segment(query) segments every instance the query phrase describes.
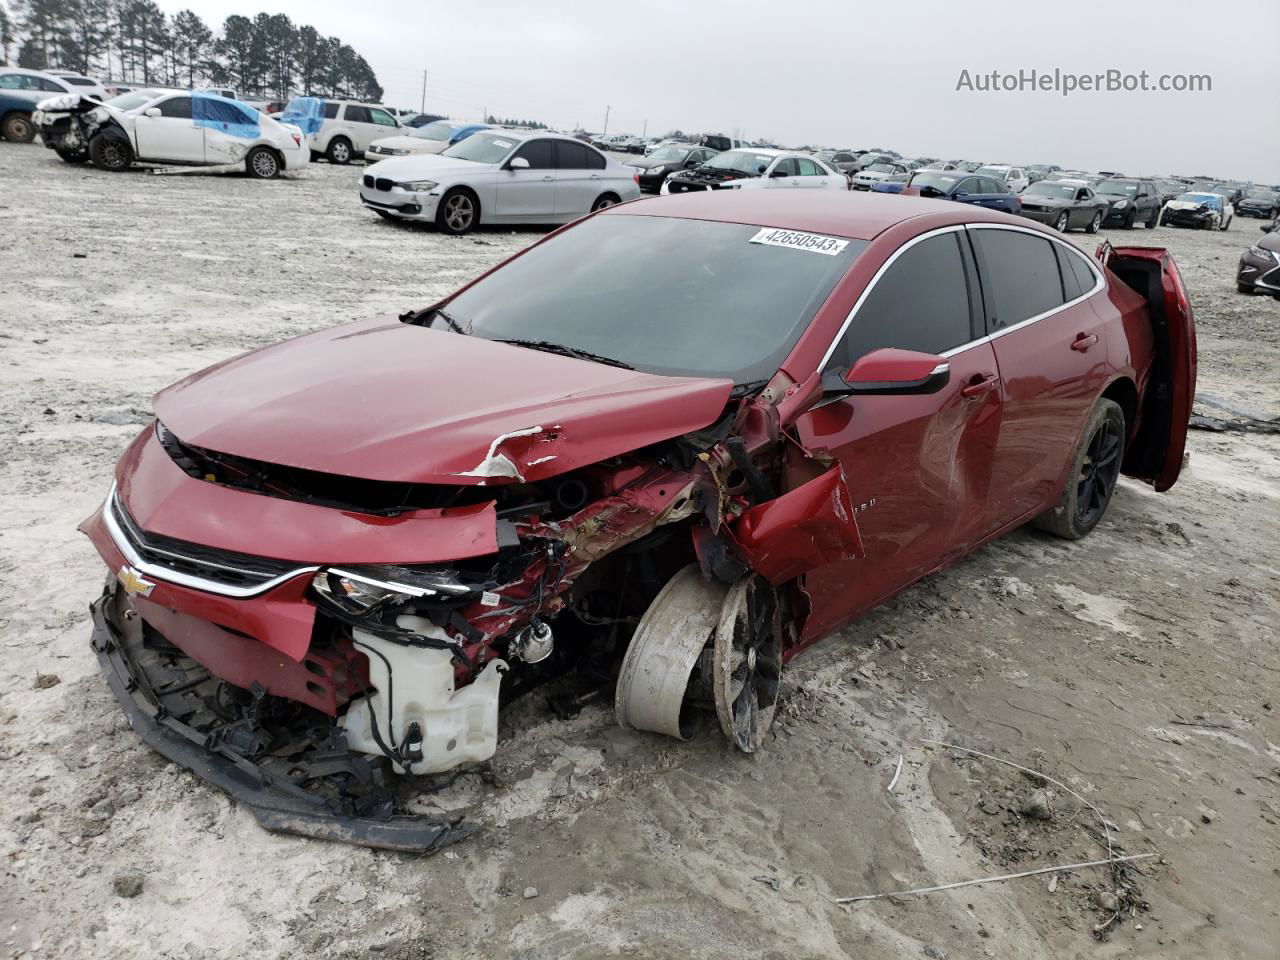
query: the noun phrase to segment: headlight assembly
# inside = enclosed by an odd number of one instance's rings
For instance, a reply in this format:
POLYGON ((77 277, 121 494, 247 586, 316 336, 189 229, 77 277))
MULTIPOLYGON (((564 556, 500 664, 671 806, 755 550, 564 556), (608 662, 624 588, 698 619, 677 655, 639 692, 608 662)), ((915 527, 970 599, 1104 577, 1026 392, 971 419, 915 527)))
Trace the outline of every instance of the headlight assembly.
POLYGON ((420 570, 392 565, 334 567, 317 572, 312 579, 312 587, 322 599, 348 613, 365 614, 374 612, 386 606, 398 605, 415 599, 430 598, 443 599, 461 597, 476 592, 472 587, 459 582, 446 573, 420 570))
POLYGON ((1127 200, 1118 200, 1114 205, 1114 209, 1123 209, 1127 207, 1130 201, 1127 200))
POLYGON ((1255 244, 1249 248, 1249 253, 1253 256, 1266 261, 1275 261, 1278 259, 1276 254, 1272 251, 1255 244))
POLYGON ((397 184, 401 189, 411 192, 428 192, 436 187, 438 183, 434 181, 426 180, 405 182, 397 184))

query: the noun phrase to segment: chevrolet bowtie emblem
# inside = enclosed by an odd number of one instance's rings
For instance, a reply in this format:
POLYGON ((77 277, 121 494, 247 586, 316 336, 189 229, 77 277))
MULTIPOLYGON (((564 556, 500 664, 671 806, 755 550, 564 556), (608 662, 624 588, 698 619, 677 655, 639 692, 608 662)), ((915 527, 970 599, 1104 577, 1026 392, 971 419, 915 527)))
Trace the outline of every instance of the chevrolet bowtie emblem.
POLYGON ((148 597, 156 584, 144 579, 132 566, 126 565, 121 567, 117 573, 117 579, 128 595, 148 597))

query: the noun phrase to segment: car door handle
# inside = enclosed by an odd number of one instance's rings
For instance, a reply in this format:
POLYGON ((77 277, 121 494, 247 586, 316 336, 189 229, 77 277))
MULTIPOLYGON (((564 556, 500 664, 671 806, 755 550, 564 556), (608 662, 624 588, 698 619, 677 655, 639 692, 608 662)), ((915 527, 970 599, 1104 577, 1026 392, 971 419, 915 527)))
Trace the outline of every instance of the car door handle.
POLYGON ((544 181, 550 181, 555 179, 553 175, 548 175, 541 178, 544 181))
POLYGON ((1070 344, 1072 349, 1079 352, 1085 352, 1092 346, 1098 342, 1099 338, 1097 334, 1091 334, 1087 335, 1082 333, 1070 344))
POLYGON ((983 396, 996 386, 999 378, 995 375, 975 375, 974 379, 959 391, 964 398, 977 398, 983 396))

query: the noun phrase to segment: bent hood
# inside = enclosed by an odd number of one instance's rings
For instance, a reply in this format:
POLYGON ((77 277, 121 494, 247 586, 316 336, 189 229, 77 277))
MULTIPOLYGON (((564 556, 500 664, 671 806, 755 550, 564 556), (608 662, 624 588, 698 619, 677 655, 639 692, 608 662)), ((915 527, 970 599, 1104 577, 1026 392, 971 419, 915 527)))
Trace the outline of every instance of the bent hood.
POLYGON ((160 392, 152 401, 158 418, 183 442, 206 449, 282 465, 374 480, 473 485, 539 480, 705 427, 721 416, 733 385, 729 380, 664 377, 403 323, 384 317, 322 331, 246 354, 202 371, 160 392))

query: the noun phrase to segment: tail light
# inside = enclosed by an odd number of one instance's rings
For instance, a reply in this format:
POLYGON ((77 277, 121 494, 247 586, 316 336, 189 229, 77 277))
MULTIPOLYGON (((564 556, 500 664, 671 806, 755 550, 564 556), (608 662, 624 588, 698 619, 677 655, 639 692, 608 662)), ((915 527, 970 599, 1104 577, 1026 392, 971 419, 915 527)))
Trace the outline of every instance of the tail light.
POLYGON ((290 134, 296 146, 301 147, 302 141, 302 137, 298 134, 290 134))
POLYGON ((638 169, 632 175, 633 182, 638 186, 640 182, 640 178, 638 169))

